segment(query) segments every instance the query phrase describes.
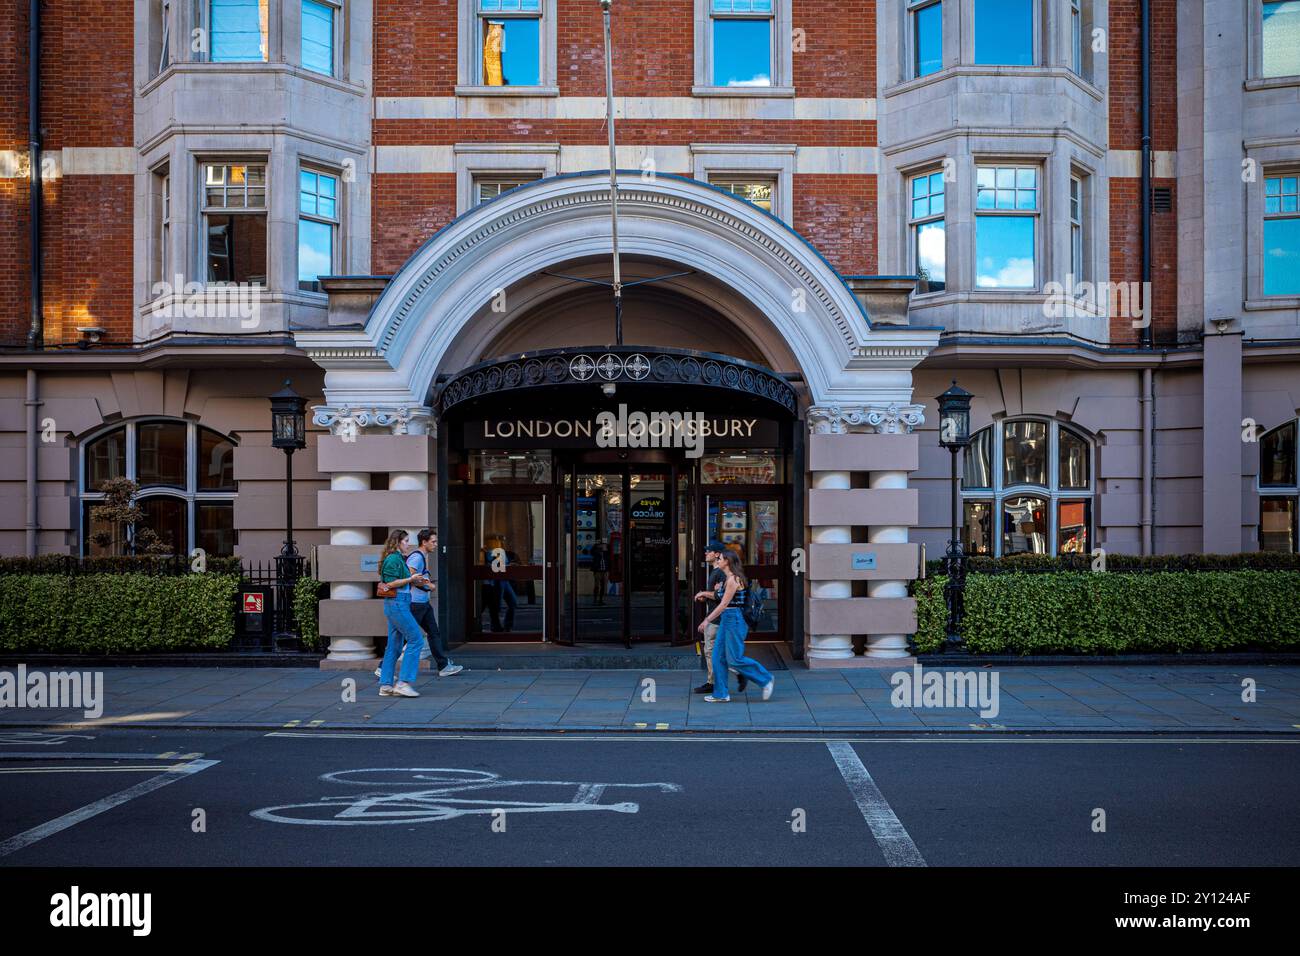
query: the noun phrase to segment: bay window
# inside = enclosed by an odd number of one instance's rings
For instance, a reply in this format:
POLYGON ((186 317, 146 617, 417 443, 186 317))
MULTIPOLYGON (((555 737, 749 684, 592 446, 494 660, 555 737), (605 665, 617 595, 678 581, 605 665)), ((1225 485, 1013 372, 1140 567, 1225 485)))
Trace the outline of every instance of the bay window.
POLYGON ((1072 175, 1070 179, 1069 211, 1070 225, 1070 248, 1071 252, 1070 267, 1071 282, 1076 284, 1086 279, 1085 253, 1084 212, 1085 207, 1084 194, 1084 181, 1079 175, 1072 175))
POLYGON ((1036 248, 1039 205, 1038 170, 1037 166, 979 165, 976 171, 976 287, 984 289, 1031 289, 1037 287, 1036 248))
POLYGON ((1092 515, 1091 444, 1083 435, 1055 421, 1028 418, 1004 421, 976 432, 964 452, 962 487, 964 510, 962 534, 967 553, 996 556, 1026 553, 1059 554, 1091 552, 1092 515))
POLYGON ((1300 295, 1300 170, 1265 177, 1264 219, 1263 224, 1263 295, 1268 296, 1286 295, 1291 296, 1300 295))
POLYGON ((1035 8, 1038 0, 974 0, 974 62, 979 65, 996 65, 1027 66, 1036 63, 1035 46, 1035 8))
POLYGON ((945 183, 942 170, 938 170, 910 177, 910 196, 909 225, 911 236, 912 269, 919 278, 918 293, 944 291, 946 287, 945 183))
POLYGON ((206 241, 207 281, 211 283, 244 283, 265 285, 267 268, 267 190, 266 167, 264 163, 218 163, 203 163, 202 219, 206 241))
POLYGON ((909 11, 912 37, 913 77, 921 77, 941 70, 943 65, 943 36, 942 29, 943 7, 942 0, 910 0, 911 4, 909 11))
POLYGON ((339 5, 333 0, 301 0, 301 64, 305 69, 328 76, 336 76, 336 36, 339 5))
POLYGON ((1266 0, 1262 4, 1262 23, 1261 72, 1263 77, 1300 76, 1300 0, 1266 0))
POLYGON ((334 274, 338 232, 340 223, 338 191, 338 177, 329 173, 303 168, 300 172, 298 250, 298 284, 301 291, 322 292, 319 277, 334 274))
POLYGON ((211 62, 264 62, 268 60, 269 0, 210 0, 208 7, 209 49, 211 62))

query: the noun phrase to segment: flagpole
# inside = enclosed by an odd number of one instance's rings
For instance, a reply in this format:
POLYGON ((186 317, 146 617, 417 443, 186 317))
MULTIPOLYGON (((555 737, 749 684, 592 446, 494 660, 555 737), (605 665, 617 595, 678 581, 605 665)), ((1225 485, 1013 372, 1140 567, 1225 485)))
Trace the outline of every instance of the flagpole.
POLYGON ((622 313, 622 289, 620 259, 618 240, 618 206, 616 174, 616 151, 611 44, 611 12, 612 0, 600 0, 603 14, 609 159, 610 181, 613 268, 613 281, 612 288, 614 292, 616 344, 621 346, 623 342, 622 313))

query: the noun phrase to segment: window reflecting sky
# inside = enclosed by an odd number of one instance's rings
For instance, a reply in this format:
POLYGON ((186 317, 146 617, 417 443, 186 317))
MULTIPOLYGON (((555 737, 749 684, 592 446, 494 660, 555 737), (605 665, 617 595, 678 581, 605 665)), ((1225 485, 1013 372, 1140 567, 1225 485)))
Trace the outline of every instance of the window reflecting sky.
POLYGON ((1015 216, 977 216, 976 241, 976 285, 980 288, 1033 288, 1035 284, 1034 253, 1035 224, 1033 217, 1015 216))
POLYGON ((1265 219, 1264 225, 1264 295, 1300 295, 1300 217, 1287 219, 1265 219))
POLYGON ((1033 0, 975 0, 975 63, 986 65, 1032 65, 1034 61, 1033 50, 1033 0))
POLYGON ((212 0, 211 11, 211 58, 213 62, 259 61, 266 59, 266 39, 263 30, 266 20, 266 0, 212 0))
POLYGON ((1278 0, 1278 2, 1265 2, 1262 6, 1263 27, 1262 46, 1262 72, 1264 76, 1288 76, 1300 74, 1300 0, 1278 0))
POLYGON ((915 48, 916 66, 916 75, 921 77, 942 69, 942 3, 935 3, 916 11, 914 18, 916 38, 915 48))
POLYGON ((771 86, 771 44, 772 20, 765 19, 715 19, 713 25, 714 36, 713 49, 713 84, 719 86, 771 86))
POLYGON ((313 0, 304 0, 302 7, 302 61, 304 68, 327 75, 333 75, 333 39, 334 35, 333 8, 313 0))
POLYGON ((540 86, 540 18, 509 18, 499 22, 504 22, 504 36, 502 54, 504 86, 540 86))

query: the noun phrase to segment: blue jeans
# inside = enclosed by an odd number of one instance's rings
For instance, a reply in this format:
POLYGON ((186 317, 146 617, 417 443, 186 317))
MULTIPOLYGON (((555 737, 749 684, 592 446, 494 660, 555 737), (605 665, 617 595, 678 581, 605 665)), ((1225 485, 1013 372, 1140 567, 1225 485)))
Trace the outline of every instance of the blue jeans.
POLYGON ((718 631, 714 641, 713 666, 714 697, 729 698, 728 679, 728 668, 733 669, 760 687, 765 686, 773 679, 771 673, 757 661, 745 656, 744 643, 748 629, 740 609, 729 607, 720 615, 718 631))
POLYGON ((418 676, 421 650, 424 642, 424 633, 412 613, 410 595, 401 593, 384 600, 384 612, 388 625, 388 640, 381 668, 380 685, 392 686, 399 651, 404 652, 399 680, 408 683, 414 683, 418 676))

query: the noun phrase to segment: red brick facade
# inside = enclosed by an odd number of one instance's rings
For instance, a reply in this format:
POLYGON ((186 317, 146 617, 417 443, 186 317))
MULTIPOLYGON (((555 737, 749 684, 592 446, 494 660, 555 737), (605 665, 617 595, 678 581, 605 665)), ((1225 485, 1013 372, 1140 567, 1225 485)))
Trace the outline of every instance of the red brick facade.
MULTIPOLYGON (((73 175, 46 181, 44 261, 47 345, 73 343, 78 324, 103 325, 112 344, 130 342, 133 325, 133 185, 130 176, 73 175)), ((45 0, 42 6, 45 52, 42 71, 45 149, 133 148, 135 5, 125 0, 45 0)), ((374 0, 373 76, 375 97, 453 97, 458 80, 459 0, 374 0)), ((874 3, 847 8, 830 0, 792 0, 793 78, 799 97, 853 101, 877 97, 877 17, 874 3)), ((694 0, 620 0, 615 26, 617 93, 622 97, 691 98, 695 77, 694 0)), ((798 173, 792 182, 791 224, 845 275, 878 272, 878 184, 875 175, 798 173)), ((628 146, 753 143, 860 149, 877 146, 876 123, 863 119, 632 120, 619 122, 619 142, 628 146)), ((372 179, 372 272, 393 273, 417 247, 456 215, 455 176, 441 173, 377 174, 372 179)), ((603 147, 606 133, 602 119, 525 119, 504 117, 495 119, 376 119, 372 127, 374 145, 446 146, 457 143, 526 141, 603 147)), ((29 321, 28 197, 24 178, 6 178, 0 189, 0 344, 22 345, 29 321)), ((1139 150, 1139 0, 1111 0, 1108 25, 1110 149, 1139 150)), ((605 91, 599 8, 589 0, 558 0, 556 72, 560 96, 601 97, 605 91)), ((27 3, 7 0, 0 11, 0 151, 26 152, 27 3)), ((1155 150, 1177 149, 1176 1, 1152 0, 1155 150)), ((1140 259, 1138 179, 1110 179, 1111 280, 1137 282, 1140 259)), ((1160 344, 1176 339, 1177 213, 1155 213, 1155 337, 1160 344)), ((1117 319, 1110 330, 1117 344, 1137 341, 1129 319, 1117 319)))
MULTIPOLYGON (((129 345, 133 328, 133 184, 128 176, 47 176, 44 183, 43 244, 45 343, 52 346, 78 340, 77 325, 99 325, 107 330, 106 341, 129 345)), ((47 0, 42 5, 42 145, 48 156, 47 169, 55 165, 59 150, 133 146, 135 24, 133 3, 122 0, 47 0)), ((30 321, 29 185, 25 179, 0 179, 0 289, 0 343, 11 346, 25 343, 30 321)), ((0 149, 26 151, 28 136, 28 4, 19 0, 6 0, 0 11, 0 149)))

